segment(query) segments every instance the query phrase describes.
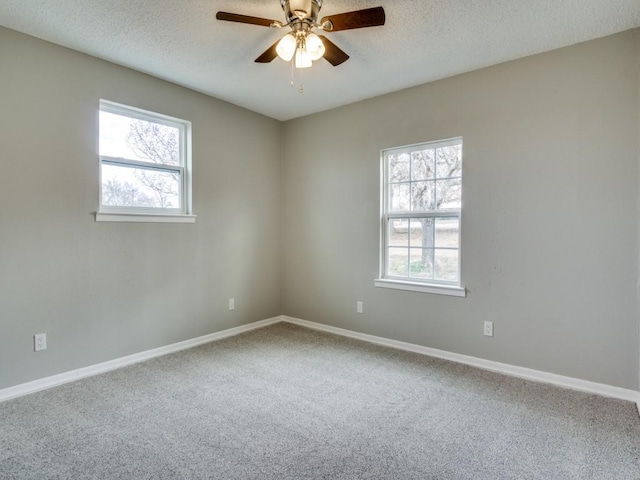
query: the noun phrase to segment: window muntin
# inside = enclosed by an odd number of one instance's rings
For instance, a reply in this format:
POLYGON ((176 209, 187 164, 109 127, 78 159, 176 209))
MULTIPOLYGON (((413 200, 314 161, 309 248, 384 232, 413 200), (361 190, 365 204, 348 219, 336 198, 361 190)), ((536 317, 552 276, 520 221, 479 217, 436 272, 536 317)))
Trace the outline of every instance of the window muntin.
POLYGON ((190 122, 102 100, 100 104, 99 125, 100 189, 100 212, 109 213, 170 214, 190 214, 189 168, 190 163, 188 146, 190 131, 190 122))
POLYGON ((384 150, 382 154, 383 168, 381 277, 385 279, 452 286, 460 286, 460 230, 462 171, 462 138, 384 150))

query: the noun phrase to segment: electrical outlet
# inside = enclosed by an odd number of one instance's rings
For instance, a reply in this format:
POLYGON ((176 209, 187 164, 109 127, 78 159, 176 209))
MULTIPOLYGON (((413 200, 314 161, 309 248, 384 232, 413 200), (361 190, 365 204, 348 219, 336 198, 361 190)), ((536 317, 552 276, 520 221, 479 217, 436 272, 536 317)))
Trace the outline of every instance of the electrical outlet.
POLYGON ((39 351, 44 350, 47 348, 46 339, 46 333, 42 333, 40 334, 36 334, 34 337, 34 351, 39 351))
POLYGON ((484 335, 486 336, 493 337, 493 322, 489 321, 485 321, 484 324, 484 335))
POLYGON ((228 305, 230 311, 235 310, 235 302, 234 298, 229 298, 228 305))
POLYGON ((362 314, 363 312, 363 302, 361 301, 357 301, 357 313, 362 314))

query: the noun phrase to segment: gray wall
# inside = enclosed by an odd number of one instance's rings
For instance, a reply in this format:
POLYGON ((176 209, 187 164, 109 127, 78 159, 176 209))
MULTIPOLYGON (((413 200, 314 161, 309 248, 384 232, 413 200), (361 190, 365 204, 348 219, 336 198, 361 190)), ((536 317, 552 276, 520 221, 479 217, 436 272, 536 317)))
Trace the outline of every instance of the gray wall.
POLYGON ((638 387, 638 314, 637 289, 638 265, 639 51, 639 31, 633 31, 496 66, 285 123, 283 226, 283 310, 286 315, 454 352, 627 388, 638 387), (383 148, 454 137, 464 137, 462 243, 462 280, 469 292, 466 299, 375 288, 379 253, 379 151, 383 148), (482 337, 482 321, 494 321, 495 338, 482 337), (364 315, 355 314, 356 300, 364 301, 364 315))
POLYGON ((634 31, 505 64, 285 123, 281 123, 140 73, 0 28, 0 324, 0 389, 17 384, 284 313, 296 317, 455 352, 629 388, 637 388, 640 371, 638 355, 638 167, 640 156, 639 31, 634 31), (469 292, 466 299, 373 288, 378 269, 379 149, 461 135, 465 141, 462 279, 469 292), (97 112, 100 97, 193 121, 194 210, 198 217, 195 225, 96 223, 92 216, 98 203, 97 112), (32 335, 47 332, 49 348, 34 354, 32 335), (495 321, 495 338, 482 337, 482 321, 495 321), (365 301, 365 314, 355 314, 355 301, 365 301), (227 298, 236 298, 236 311, 227 311, 227 298))
POLYGON ((186 89, 0 27, 0 318, 0 388, 139 352, 280 314, 280 196, 281 176, 280 123, 186 89), (197 221, 194 225, 95 223, 93 216, 98 204, 97 116, 100 97, 189 120, 193 122, 193 203, 197 221), (49 349, 34 354, 32 335, 46 331, 49 349), (226 300, 233 295, 237 310, 229 313, 226 300))

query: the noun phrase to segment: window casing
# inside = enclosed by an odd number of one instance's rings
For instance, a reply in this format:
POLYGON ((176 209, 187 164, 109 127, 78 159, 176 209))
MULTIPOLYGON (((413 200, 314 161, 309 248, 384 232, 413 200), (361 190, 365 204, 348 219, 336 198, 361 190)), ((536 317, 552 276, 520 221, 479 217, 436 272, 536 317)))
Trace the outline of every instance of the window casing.
POLYGON ((96 220, 111 221, 192 221, 196 218, 191 213, 191 150, 190 146, 191 124, 187 121, 107 101, 101 99, 99 121, 100 200, 96 220))
POLYGON ((453 290, 459 292, 450 294, 458 295, 465 290, 460 285, 460 227, 462 200, 462 138, 445 140, 382 150, 381 246, 380 279, 375 282, 377 286, 441 293, 453 290), (411 288, 402 288, 403 283, 411 288))

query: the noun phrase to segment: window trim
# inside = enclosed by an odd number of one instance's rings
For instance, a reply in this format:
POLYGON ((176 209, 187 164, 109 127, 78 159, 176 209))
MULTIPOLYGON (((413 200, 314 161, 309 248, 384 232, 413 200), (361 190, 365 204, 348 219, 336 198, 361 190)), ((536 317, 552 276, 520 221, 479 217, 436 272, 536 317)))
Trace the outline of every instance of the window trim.
POLYGON ((398 154, 411 152, 420 147, 430 146, 434 148, 463 144, 463 137, 455 137, 438 141, 423 142, 397 147, 385 148, 380 151, 380 182, 381 186, 380 224, 379 275, 374 281, 374 287, 404 290, 416 292, 448 295, 460 297, 466 297, 466 290, 462 283, 461 274, 462 254, 461 249, 462 227, 462 206, 458 209, 448 209, 413 212, 390 213, 388 209, 389 195, 388 168, 386 156, 391 151, 398 154), (423 281, 418 278, 390 276, 386 274, 388 225, 389 219, 415 218, 441 218, 444 217, 455 217, 459 218, 458 245, 458 281, 442 281, 427 279, 423 281))
MULTIPOLYGON (((180 165, 171 165, 157 164, 131 159, 117 158, 99 154, 99 144, 98 149, 99 166, 98 171, 98 209, 95 213, 95 222, 147 222, 170 223, 194 223, 196 218, 192 211, 192 151, 191 138, 192 126, 190 121, 106 100, 100 99, 99 112, 106 112, 177 128, 179 133, 180 159, 180 165), (179 189, 181 208, 139 207, 130 207, 102 205, 102 164, 118 166, 179 173, 180 178, 179 189)), ((98 132, 100 128, 98 119, 98 132)))
POLYGON ((95 212, 95 222, 129 222, 152 223, 195 223, 197 216, 195 215, 183 214, 159 214, 134 212, 126 213, 100 212, 95 212))
POLYGON ((386 278, 379 278, 374 280, 374 286, 376 287, 425 293, 445 295, 460 297, 466 297, 466 290, 463 286, 412 282, 404 280, 397 280, 386 278))

